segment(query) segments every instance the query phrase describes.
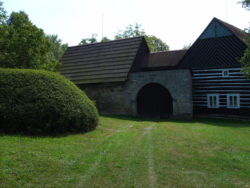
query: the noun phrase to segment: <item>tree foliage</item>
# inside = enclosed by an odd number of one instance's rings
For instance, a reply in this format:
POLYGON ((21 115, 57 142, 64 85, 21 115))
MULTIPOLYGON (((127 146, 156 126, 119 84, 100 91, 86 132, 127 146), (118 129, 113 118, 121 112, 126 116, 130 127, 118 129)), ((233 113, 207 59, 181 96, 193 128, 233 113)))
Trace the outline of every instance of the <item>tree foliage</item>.
POLYGON ((115 36, 115 39, 119 39, 135 37, 140 36, 145 36, 145 38, 149 47, 150 51, 153 52, 164 51, 169 50, 169 46, 159 38, 155 36, 151 35, 147 35, 145 31, 142 29, 140 24, 136 23, 135 25, 131 25, 127 26, 125 30, 123 32, 122 30, 118 32, 115 36))
POLYGON ((241 2, 243 7, 247 9, 250 9, 250 0, 242 0, 241 2))
MULTIPOLYGON (((124 29, 126 30, 121 30, 117 32, 114 38, 118 40, 118 39, 133 38, 131 37, 145 36, 145 38, 149 47, 150 51, 153 52, 164 51, 169 50, 169 46, 159 38, 158 38, 155 36, 151 35, 147 35, 143 29, 141 29, 141 25, 137 23, 134 25, 131 24, 124 29)), ((83 45, 92 44, 98 42, 97 38, 97 34, 91 34, 93 35, 89 38, 82 39, 79 45, 83 45)), ((104 37, 99 41, 101 42, 105 42, 110 41, 110 39, 106 37, 104 37)))
POLYGON ((29 19, 28 15, 25 12, 21 11, 19 12, 12 12, 8 19, 1 22, 0 27, 0 67, 16 68, 20 68, 43 69, 53 71, 57 70, 60 64, 59 60, 66 48, 56 36, 46 36, 42 29, 37 28, 29 19))
POLYGON ((243 71, 244 72, 246 76, 250 77, 250 34, 248 34, 247 41, 247 46, 248 46, 245 51, 243 56, 240 60, 240 61, 243 65, 244 68, 243 71))
POLYGON ((47 37, 50 42, 51 47, 50 52, 50 61, 54 62, 51 64, 60 64, 58 63, 66 50, 68 46, 67 44, 63 44, 61 40, 62 39, 59 39, 57 35, 47 35, 47 37))
POLYGON ((3 6, 3 2, 1 0, 0 2, 0 24, 2 24, 6 21, 7 17, 7 15, 6 11, 3 6))
POLYGON ((91 44, 99 42, 105 42, 110 41, 110 39, 106 37, 104 37, 99 41, 98 42, 97 35, 98 34, 91 34, 93 35, 89 38, 86 38, 82 39, 80 43, 78 44, 80 45, 84 45, 91 44))
POLYGON ((155 37, 157 36, 149 35, 145 35, 145 38, 149 47, 151 52, 154 52, 165 51, 169 50, 169 46, 159 38, 155 37))
POLYGON ((115 39, 119 39, 130 38, 139 36, 143 36, 147 34, 145 32, 142 28, 141 30, 141 25, 137 23, 134 25, 131 24, 124 29, 126 30, 122 30, 118 31, 116 35, 115 34, 115 39))
POLYGON ((82 39, 80 43, 79 44, 79 45, 83 45, 92 44, 97 42, 97 34, 91 34, 93 35, 89 38, 82 39))
POLYGON ((106 37, 103 37, 101 40, 101 42, 106 42, 110 41, 110 39, 106 37))
MULTIPOLYGON (((243 71, 247 77, 250 77, 250 32, 249 34, 250 29, 249 27, 248 32, 247 43, 247 47, 242 58, 241 57, 240 61, 243 65, 244 68, 243 71)), ((242 3, 243 7, 246 8, 248 9, 246 10, 250 10, 250 0, 243 0, 242 3)))
POLYGON ((23 12, 13 12, 8 19, 6 24, 2 24, 0 28, 0 38, 1 36, 0 51, 1 51, 0 58, 1 67, 18 68, 32 68, 37 69, 44 68, 44 70, 49 62, 49 58, 50 42, 45 36, 43 31, 32 24, 28 18, 28 15, 23 12))

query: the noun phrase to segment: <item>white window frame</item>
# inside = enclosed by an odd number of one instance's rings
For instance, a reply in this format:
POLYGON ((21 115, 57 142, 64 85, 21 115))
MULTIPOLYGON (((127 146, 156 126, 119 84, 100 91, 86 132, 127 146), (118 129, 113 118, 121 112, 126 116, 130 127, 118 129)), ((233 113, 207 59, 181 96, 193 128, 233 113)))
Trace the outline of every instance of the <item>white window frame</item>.
POLYGON ((223 69, 222 72, 222 77, 229 77, 230 75, 229 74, 229 70, 227 69, 223 69), (225 73, 226 73, 226 74, 225 75, 225 73))
POLYGON ((227 108, 234 109, 239 109, 240 107, 240 94, 235 94, 229 93, 231 94, 227 94, 227 108), (231 104, 230 102, 230 98, 231 96, 233 100, 231 104), (235 103, 235 99, 234 101, 235 98, 236 96, 236 106, 235 103))
POLYGON ((219 102, 219 94, 207 94, 207 107, 210 108, 219 108, 220 107, 219 102), (212 106, 211 103, 211 99, 210 101, 211 98, 212 96, 212 106), (214 100, 215 97, 215 102, 214 100))

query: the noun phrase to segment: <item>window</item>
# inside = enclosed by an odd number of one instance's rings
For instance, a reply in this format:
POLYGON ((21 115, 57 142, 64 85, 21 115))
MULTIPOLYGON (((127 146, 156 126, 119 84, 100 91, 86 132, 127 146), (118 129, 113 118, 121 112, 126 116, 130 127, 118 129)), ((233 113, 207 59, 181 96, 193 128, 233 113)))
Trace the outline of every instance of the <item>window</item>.
POLYGON ((227 108, 240 108, 240 94, 227 94, 227 108))
POLYGON ((207 97, 207 104, 208 108, 219 108, 219 94, 208 94, 207 97))
POLYGON ((222 77, 229 77, 229 70, 222 70, 222 77))

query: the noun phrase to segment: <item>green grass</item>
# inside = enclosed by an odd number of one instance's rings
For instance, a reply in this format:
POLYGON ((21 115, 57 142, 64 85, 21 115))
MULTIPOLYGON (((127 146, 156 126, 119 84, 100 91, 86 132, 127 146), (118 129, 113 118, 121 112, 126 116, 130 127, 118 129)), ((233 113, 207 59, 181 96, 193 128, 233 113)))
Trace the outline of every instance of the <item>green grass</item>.
POLYGON ((107 188, 118 187, 130 188, 135 187, 237 187, 250 187, 250 122, 244 121, 212 119, 202 119, 182 121, 168 120, 144 120, 126 117, 115 116, 113 117, 101 117, 99 127, 94 131, 88 133, 58 137, 34 137, 1 135, 0 140, 0 187, 103 187, 107 188))

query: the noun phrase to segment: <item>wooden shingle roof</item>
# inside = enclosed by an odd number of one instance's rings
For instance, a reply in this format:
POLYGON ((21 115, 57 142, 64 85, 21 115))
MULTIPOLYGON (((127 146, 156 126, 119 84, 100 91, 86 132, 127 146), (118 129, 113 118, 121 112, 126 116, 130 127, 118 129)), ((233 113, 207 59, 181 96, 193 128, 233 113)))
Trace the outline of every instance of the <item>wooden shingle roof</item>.
POLYGON ((63 75, 67 77, 72 81, 77 84, 95 83, 114 82, 124 81, 127 80, 128 74, 134 62, 139 49, 144 37, 134 37, 136 38, 131 38, 111 41, 105 42, 79 46, 69 47, 63 56, 61 60, 62 64, 60 71, 63 75))
POLYGON ((143 66, 142 70, 154 70, 171 69, 176 68, 176 67, 184 55, 187 51, 187 49, 182 49, 184 50, 178 50, 168 51, 158 52, 152 53, 147 56, 147 63, 143 66))
POLYGON ((199 69, 203 68, 207 69, 208 68, 221 68, 240 67, 241 65, 238 60, 239 58, 243 56, 246 46, 239 40, 234 36, 227 36, 229 37, 212 38, 200 40, 197 40, 186 54, 182 60, 181 59, 180 67, 185 68, 199 69))
POLYGON ((202 69, 215 68, 221 68, 240 67, 239 59, 242 57, 247 46, 246 47, 245 39, 247 35, 241 30, 231 25, 216 18, 214 18, 203 32, 187 52, 182 59, 179 65, 180 68, 202 69))

